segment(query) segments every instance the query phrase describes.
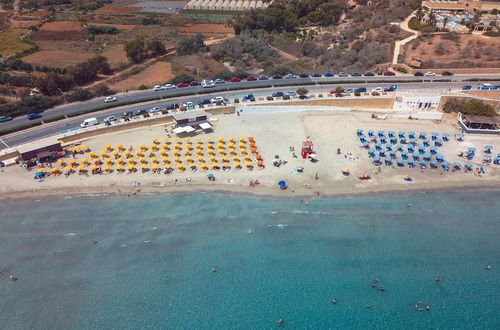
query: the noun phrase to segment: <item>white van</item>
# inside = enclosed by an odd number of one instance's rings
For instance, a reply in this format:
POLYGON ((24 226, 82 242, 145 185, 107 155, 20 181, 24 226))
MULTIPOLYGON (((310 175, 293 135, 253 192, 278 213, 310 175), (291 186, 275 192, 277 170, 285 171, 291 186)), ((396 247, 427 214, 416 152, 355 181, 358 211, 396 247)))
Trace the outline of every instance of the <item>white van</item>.
POLYGON ((90 126, 97 125, 99 124, 99 120, 98 122, 97 118, 93 117, 94 118, 89 118, 84 120, 80 125, 81 128, 89 127, 90 126))
POLYGON ((215 87, 215 84, 213 80, 203 80, 201 84, 203 88, 210 88, 215 87))

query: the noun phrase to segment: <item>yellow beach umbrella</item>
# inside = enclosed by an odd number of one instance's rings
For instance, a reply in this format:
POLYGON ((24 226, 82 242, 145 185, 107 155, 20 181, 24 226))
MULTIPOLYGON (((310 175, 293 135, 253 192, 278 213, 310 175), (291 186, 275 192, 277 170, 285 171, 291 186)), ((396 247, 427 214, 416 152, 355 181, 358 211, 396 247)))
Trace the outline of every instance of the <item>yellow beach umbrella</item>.
POLYGON ((118 150, 114 150, 112 153, 115 157, 116 159, 119 155, 119 151, 118 150))
POLYGON ((81 165, 77 167, 77 170, 80 172, 84 170, 86 168, 82 165, 81 165))
POLYGON ((160 155, 164 157, 167 156, 167 152, 166 151, 162 151, 161 150, 160 155))
POLYGON ((230 137, 229 140, 230 142, 234 142, 235 140, 235 138, 234 137, 230 137))
POLYGON ((141 169, 144 169, 148 167, 147 164, 142 164, 140 165, 141 169))
POLYGON ((56 174, 60 173, 60 172, 59 168, 52 168, 51 171, 52 174, 56 174))
POLYGON ((162 149, 164 150, 168 150, 168 144, 162 144, 162 149))
POLYGON ((168 142, 169 140, 169 138, 165 137, 163 138, 162 139, 163 142, 168 142))
POLYGON ((82 164, 87 165, 89 164, 89 161, 85 158, 81 160, 82 164))
POLYGON ((38 168, 36 172, 38 173, 42 173, 45 172, 45 168, 39 168, 39 170, 38 168))
POLYGON ((137 152, 136 150, 136 156, 140 157, 144 155, 142 153, 139 149, 137 152))
POLYGON ((197 149, 202 149, 203 145, 201 144, 196 144, 195 147, 197 149))
POLYGON ((233 157, 233 161, 239 161, 239 157, 235 156, 233 157))
POLYGON ((202 157, 198 157, 197 160, 199 163, 203 163, 204 162, 204 158, 202 157))
POLYGON ((253 163, 251 162, 245 162, 245 165, 248 167, 253 167, 253 163))
POLYGON ((64 164, 64 160, 62 159, 58 159, 56 162, 61 165, 64 164))
POLYGON ((153 164, 152 167, 153 169, 157 169, 159 167, 158 164, 153 164))
POLYGON ((191 140, 189 139, 191 138, 187 137, 183 139, 185 140, 183 141, 187 141, 186 142, 191 140))
POLYGON ((157 150, 158 148, 156 144, 151 144, 150 147, 152 150, 157 150))
POLYGON ((117 164, 115 168, 118 172, 119 171, 123 169, 122 165, 118 164, 118 166, 117 164))
POLYGON ((118 144, 117 143, 116 148, 118 151, 123 151, 123 149, 124 149, 122 144, 118 144))
POLYGON ((63 168, 63 170, 69 172, 67 171, 71 171, 72 167, 71 166, 67 166, 63 168))
POLYGON ((119 165, 123 165, 124 163, 124 159, 123 158, 119 158, 118 157, 117 162, 119 165))
POLYGON ((151 139, 152 143, 156 144, 158 142, 158 138, 154 137, 151 139))
POLYGON ((241 154, 246 155, 247 153, 246 149, 240 148, 240 152, 241 154))
POLYGON ((168 157, 162 157, 162 161, 165 165, 166 164, 169 162, 168 157))
POLYGON ((175 142, 179 142, 180 140, 180 138, 176 137, 174 139, 175 142))
POLYGON ((139 148, 144 150, 147 149, 145 144, 141 144, 140 143, 139 148))
POLYGON ((241 163, 238 161, 233 161, 234 166, 237 166, 235 167, 240 166, 241 166, 241 163))
POLYGON ((167 164, 165 164, 164 167, 166 169, 170 169, 173 167, 171 165, 167 164))
POLYGON ((129 164, 134 165, 136 164, 135 160, 133 159, 129 159, 128 162, 129 164))
POLYGON ((110 170, 111 169, 110 165, 104 165, 103 168, 103 170, 110 170))
POLYGON ((236 154, 236 150, 234 148, 230 148, 229 151, 231 155, 235 155, 236 154))
POLYGON ((127 167, 127 169, 131 169, 135 168, 134 164, 128 164, 127 167))
POLYGON ((244 137, 240 137, 239 140, 241 142, 245 142, 246 140, 244 137))
POLYGON ((198 138, 193 139, 196 141, 202 141, 202 139, 198 137, 198 138))
POLYGON ((179 150, 180 150, 181 146, 179 143, 175 143, 177 144, 174 144, 174 149, 179 150))

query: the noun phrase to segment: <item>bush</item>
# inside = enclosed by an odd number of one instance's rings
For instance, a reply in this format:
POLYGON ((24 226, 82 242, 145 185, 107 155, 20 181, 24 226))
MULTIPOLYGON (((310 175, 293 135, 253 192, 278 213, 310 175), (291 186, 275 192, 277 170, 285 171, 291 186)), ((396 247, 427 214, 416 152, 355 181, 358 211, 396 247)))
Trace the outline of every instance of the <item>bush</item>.
POLYGON ((67 101, 71 103, 72 102, 82 101, 90 99, 93 97, 93 93, 91 91, 84 89, 80 88, 76 88, 73 92, 69 93, 66 97, 67 101))
POLYGON ((109 26, 91 26, 93 25, 86 27, 86 32, 90 35, 110 34, 116 34, 120 31, 115 27, 109 26))
POLYGON ((361 96, 361 93, 359 92, 355 92, 354 95, 357 96, 361 96))
POLYGON ((499 115, 494 107, 479 100, 450 99, 444 104, 443 111, 446 113, 456 112, 460 112, 464 114, 484 116, 489 116, 491 117, 499 115))
POLYGON ((173 84, 177 84, 182 82, 190 84, 189 83, 195 80, 196 79, 187 74, 179 74, 169 81, 169 83, 173 84))
POLYGON ((146 90, 149 88, 145 85, 143 84, 139 86, 138 89, 139 90, 146 90))
POLYGON ((194 37, 185 37, 180 40, 177 44, 176 49, 176 53, 179 55, 187 55, 196 54, 202 51, 206 51, 206 46, 204 42, 204 38, 201 33, 197 33, 194 37))
POLYGON ((64 119, 67 117, 64 115, 59 115, 57 116, 46 118, 43 119, 43 122, 46 123, 54 122, 60 120, 64 119))
POLYGON ((296 90, 297 95, 301 96, 302 95, 307 95, 309 91, 305 88, 303 87, 301 87, 296 90))
POLYGON ((372 96, 378 96, 381 94, 379 93, 374 91, 374 92, 371 93, 372 96))

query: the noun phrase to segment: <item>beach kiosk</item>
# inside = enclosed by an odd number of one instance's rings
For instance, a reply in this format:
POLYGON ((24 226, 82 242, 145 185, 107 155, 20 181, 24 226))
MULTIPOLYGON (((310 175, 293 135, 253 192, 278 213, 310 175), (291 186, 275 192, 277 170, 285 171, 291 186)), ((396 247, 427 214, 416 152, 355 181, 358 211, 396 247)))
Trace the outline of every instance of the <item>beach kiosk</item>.
POLYGON ((199 129, 200 129, 206 132, 212 130, 212 126, 208 121, 208 113, 204 111, 188 111, 186 112, 174 113, 173 117, 174 121, 174 126, 173 133, 178 135, 189 134, 194 132, 199 129))
POLYGON ((51 138, 29 143, 19 147, 18 150, 20 157, 23 161, 27 161, 35 158, 42 162, 52 160, 50 159, 55 159, 55 153, 63 151, 60 141, 54 138, 51 138))

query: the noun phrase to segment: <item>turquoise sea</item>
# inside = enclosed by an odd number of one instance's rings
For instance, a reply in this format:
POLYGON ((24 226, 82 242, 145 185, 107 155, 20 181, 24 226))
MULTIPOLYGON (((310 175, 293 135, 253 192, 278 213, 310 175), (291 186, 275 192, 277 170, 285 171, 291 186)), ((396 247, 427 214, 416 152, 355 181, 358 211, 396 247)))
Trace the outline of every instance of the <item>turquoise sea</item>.
POLYGON ((500 189, 444 192, 383 194, 357 197, 310 198, 307 205, 299 199, 264 198, 239 195, 198 193, 151 196, 90 196, 37 201, 10 201, 0 205, 0 329, 275 329, 277 318, 285 320, 280 329, 500 329, 500 189), (419 311, 414 306, 420 301, 432 309, 419 311), (11 274, 19 278, 15 283, 7 278, 11 274), (370 287, 375 278, 377 287, 370 287))

